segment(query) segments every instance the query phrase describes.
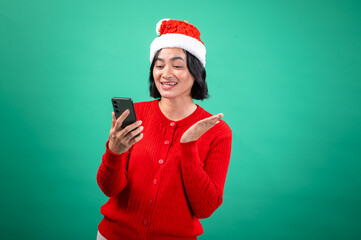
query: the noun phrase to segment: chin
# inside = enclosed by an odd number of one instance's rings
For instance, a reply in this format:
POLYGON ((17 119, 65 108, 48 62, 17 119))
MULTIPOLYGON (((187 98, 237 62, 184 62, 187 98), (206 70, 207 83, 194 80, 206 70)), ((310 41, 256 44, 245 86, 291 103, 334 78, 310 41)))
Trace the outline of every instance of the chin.
POLYGON ((167 92, 162 89, 161 88, 159 92, 159 88, 157 88, 158 91, 162 98, 172 98, 176 97, 176 94, 173 92, 167 92))
POLYGON ((173 94, 165 93, 161 93, 160 91, 161 98, 170 98, 168 99, 173 98, 177 97, 173 94))

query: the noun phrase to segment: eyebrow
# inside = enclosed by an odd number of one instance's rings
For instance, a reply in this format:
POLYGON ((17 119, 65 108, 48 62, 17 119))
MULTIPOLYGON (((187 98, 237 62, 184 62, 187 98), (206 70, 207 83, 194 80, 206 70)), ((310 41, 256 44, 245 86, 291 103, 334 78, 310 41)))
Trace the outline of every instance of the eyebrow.
MULTIPOLYGON (((179 59, 180 60, 184 61, 185 60, 181 57, 178 56, 176 57, 171 58, 171 61, 174 61, 179 59)), ((162 58, 158 58, 158 56, 155 60, 155 61, 160 60, 158 61, 163 61, 164 63, 164 59, 162 58)))

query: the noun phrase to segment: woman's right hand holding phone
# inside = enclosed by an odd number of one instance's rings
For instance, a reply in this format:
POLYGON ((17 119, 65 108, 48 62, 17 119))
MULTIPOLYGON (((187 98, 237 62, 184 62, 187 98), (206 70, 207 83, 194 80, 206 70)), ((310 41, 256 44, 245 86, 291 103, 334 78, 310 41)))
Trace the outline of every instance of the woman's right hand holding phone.
POLYGON ((110 151, 117 154, 121 154, 126 152, 130 147, 143 138, 143 132, 142 134, 143 126, 141 126, 142 121, 137 121, 131 124, 124 128, 121 127, 123 122, 129 114, 129 110, 125 110, 116 120, 114 112, 112 112, 112 126, 110 130, 110 133, 108 147, 110 151), (136 138, 135 136, 139 134, 136 138), (133 131, 131 130, 136 129, 133 131))

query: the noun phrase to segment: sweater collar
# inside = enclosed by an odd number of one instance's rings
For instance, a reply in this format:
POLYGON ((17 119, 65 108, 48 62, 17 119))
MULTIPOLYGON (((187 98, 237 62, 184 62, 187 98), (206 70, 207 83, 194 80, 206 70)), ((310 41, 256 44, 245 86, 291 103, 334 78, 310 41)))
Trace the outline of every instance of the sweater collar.
POLYGON ((155 99, 157 100, 153 100, 152 105, 155 114, 158 120, 164 124, 170 126, 174 127, 178 127, 183 126, 189 123, 195 122, 199 117, 201 115, 202 109, 197 103, 196 105, 197 107, 195 111, 191 114, 185 118, 177 121, 173 121, 167 118, 162 112, 159 106, 159 103, 160 99, 155 99))

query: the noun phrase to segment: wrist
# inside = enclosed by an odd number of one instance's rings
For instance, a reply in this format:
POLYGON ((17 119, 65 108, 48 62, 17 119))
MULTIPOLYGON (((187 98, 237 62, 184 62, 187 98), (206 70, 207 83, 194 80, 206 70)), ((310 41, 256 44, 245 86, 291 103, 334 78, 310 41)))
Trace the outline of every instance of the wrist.
POLYGON ((126 152, 127 151, 122 151, 118 150, 117 152, 117 150, 112 148, 112 144, 110 144, 110 141, 108 141, 106 146, 108 150, 111 154, 118 155, 120 155, 126 152))

